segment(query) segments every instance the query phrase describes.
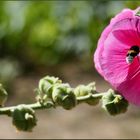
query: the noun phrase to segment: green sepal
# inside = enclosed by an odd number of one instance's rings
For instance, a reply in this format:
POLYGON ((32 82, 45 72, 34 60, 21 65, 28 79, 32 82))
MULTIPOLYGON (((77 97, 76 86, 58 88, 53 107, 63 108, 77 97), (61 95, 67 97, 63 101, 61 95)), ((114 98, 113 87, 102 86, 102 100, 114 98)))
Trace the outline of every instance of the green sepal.
POLYGON ((115 94, 115 93, 114 91, 110 89, 104 96, 103 94, 102 101, 102 107, 111 115, 115 115, 119 114, 124 113, 127 111, 128 103, 121 95, 115 94))
POLYGON ((26 131, 31 132, 32 130, 36 125, 37 120, 35 116, 35 111, 31 108, 25 106, 27 105, 20 105, 16 107, 12 112, 12 121, 13 125, 18 129, 16 130, 22 131, 26 131))

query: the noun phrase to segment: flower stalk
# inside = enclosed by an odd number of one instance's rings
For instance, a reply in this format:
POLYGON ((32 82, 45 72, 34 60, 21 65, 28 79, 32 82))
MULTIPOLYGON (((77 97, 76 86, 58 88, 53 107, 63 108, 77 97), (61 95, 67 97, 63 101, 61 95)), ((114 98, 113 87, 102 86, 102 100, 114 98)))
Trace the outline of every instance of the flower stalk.
MULTIPOLYGON (((21 104, 27 107, 31 108, 35 110, 44 109, 48 109, 53 107, 53 104, 48 102, 48 104, 46 105, 42 105, 38 102, 30 104, 21 104)), ((0 115, 6 115, 11 116, 12 111, 18 107, 16 106, 9 106, 11 107, 6 107, 0 108, 0 115)))
MULTIPOLYGON (((0 110, 0 115, 7 115, 12 118, 13 125, 19 130, 22 131, 26 131, 31 132, 32 130, 36 125, 37 120, 35 114, 35 110, 46 109, 61 107, 67 110, 69 110, 73 108, 82 103, 85 103, 89 105, 94 106, 98 104, 101 100, 102 106, 102 108, 106 111, 111 115, 115 115, 120 114, 126 112, 128 106, 128 102, 120 95, 115 93, 115 91, 111 89, 105 92, 100 93, 96 91, 96 89, 95 82, 90 83, 87 85, 80 85, 74 88, 73 88, 67 83, 62 83, 62 81, 58 78, 54 77, 46 76, 39 81, 39 85, 37 89, 36 90, 36 102, 31 104, 22 104, 15 106, 5 107, 1 107, 0 110)), ((3 91, 6 92, 4 89, 3 91)), ((2 92, 0 93, 3 94, 2 92)))

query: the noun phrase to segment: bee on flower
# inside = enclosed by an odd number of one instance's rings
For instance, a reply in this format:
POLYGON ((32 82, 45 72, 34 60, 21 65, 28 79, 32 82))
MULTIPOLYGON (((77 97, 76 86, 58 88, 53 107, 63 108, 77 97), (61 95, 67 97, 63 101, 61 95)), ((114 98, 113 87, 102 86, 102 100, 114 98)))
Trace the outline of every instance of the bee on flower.
POLYGON ((140 106, 140 53, 140 8, 135 9, 137 10, 125 9, 119 13, 111 20, 109 25, 106 27, 102 33, 98 42, 97 48, 94 55, 94 59, 95 67, 99 73, 103 76, 105 80, 109 82, 114 88, 116 90, 121 94, 123 95, 125 99, 129 101, 129 102, 140 106))

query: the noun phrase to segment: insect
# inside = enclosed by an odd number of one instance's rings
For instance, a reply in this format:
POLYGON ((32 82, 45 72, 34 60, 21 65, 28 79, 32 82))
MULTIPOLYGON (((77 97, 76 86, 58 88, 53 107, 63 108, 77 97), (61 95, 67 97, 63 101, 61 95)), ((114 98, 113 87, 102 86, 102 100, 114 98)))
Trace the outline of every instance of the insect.
POLYGON ((140 62, 138 55, 140 51, 140 50, 139 46, 135 46, 137 45, 134 46, 133 45, 127 53, 126 58, 126 62, 129 64, 131 64, 133 61, 135 57, 137 57, 139 62, 140 62))

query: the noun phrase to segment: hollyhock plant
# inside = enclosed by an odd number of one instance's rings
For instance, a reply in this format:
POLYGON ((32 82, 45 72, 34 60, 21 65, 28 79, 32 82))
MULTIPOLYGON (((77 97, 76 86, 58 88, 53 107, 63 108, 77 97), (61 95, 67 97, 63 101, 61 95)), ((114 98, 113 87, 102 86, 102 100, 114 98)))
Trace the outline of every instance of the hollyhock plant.
POLYGON ((135 104, 140 106, 140 60, 139 56, 140 44, 140 16, 139 14, 140 8, 135 9, 137 10, 125 9, 118 14, 111 20, 109 25, 104 29, 98 42, 98 45, 96 50, 94 56, 95 67, 99 73, 103 76, 105 80, 109 82, 123 97, 131 103, 135 104))

